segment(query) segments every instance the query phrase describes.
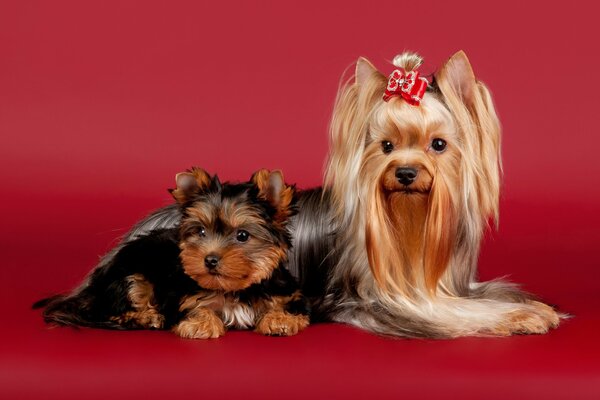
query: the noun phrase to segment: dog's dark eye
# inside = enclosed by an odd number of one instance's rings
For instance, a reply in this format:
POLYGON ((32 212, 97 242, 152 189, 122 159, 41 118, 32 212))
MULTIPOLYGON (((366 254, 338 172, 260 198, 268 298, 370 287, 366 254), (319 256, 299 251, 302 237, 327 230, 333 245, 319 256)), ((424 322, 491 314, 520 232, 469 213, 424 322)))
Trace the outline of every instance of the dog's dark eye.
POLYGON ((198 230, 198 233, 201 237, 205 237, 206 235, 206 231, 204 227, 200 227, 198 230))
POLYGON ((389 141, 382 141, 381 146, 382 144, 382 149, 385 154, 388 154, 392 152, 394 148, 393 144, 389 141))
POLYGON ((239 230, 236 235, 236 240, 240 242, 245 242, 249 239, 250 235, 247 231, 243 230, 239 230))
POLYGON ((436 138, 432 140, 431 144, 431 148, 437 152, 443 152, 446 148, 447 144, 445 140, 437 138, 436 138))

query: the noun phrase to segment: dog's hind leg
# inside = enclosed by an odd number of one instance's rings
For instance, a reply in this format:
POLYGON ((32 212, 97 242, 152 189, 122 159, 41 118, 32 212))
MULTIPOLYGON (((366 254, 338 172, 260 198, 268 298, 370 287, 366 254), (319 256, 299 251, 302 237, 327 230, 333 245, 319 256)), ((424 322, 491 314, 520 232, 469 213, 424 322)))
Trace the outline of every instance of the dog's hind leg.
POLYGON ((154 297, 154 288, 152 284, 146 280, 144 276, 140 274, 133 274, 125 278, 127 285, 127 297, 130 303, 132 309, 119 316, 112 317, 111 320, 125 326, 133 326, 146 329, 159 329, 163 328, 165 318, 156 308, 154 297))
POLYGON ((490 329, 490 333, 503 336, 513 334, 538 334, 545 333, 552 328, 556 328, 560 324, 560 319, 568 318, 570 316, 558 312, 552 307, 538 300, 535 296, 521 290, 517 285, 499 280, 484 282, 476 282, 471 284, 470 298, 474 301, 478 301, 489 302, 490 305, 499 304, 513 309, 509 312, 504 314, 498 324, 490 329))

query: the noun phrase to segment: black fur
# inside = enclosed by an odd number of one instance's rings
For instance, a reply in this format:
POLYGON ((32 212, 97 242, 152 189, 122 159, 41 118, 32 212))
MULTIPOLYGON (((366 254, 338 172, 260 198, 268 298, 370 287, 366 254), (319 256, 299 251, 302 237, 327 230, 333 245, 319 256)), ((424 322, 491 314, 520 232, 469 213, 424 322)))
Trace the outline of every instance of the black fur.
MULTIPOLYGON (((336 296, 328 286, 330 272, 338 256, 335 252, 336 226, 331 208, 331 200, 327 192, 319 187, 312 189, 295 191, 294 204, 294 214, 291 218, 289 228, 285 233, 285 240, 292 245, 289 254, 289 261, 287 267, 292 276, 298 281, 304 295, 309 299, 312 321, 330 320, 329 315, 334 312, 324 301, 327 296, 336 296)), ((183 215, 183 209, 173 204, 157 210, 145 218, 133 227, 116 249, 108 253, 99 263, 99 267, 109 262, 114 256, 115 252, 129 240, 145 235, 156 229, 173 227, 179 224, 183 215)), ((231 194, 244 192, 240 188, 230 189, 231 194)), ((271 208, 266 214, 267 219, 275 210, 271 208)), ((251 198, 256 198, 256 193, 251 193, 251 198)))
MULTIPOLYGON (((184 236, 194 234, 192 226, 179 226, 179 220, 178 225, 168 229, 155 229, 146 234, 132 235, 105 257, 89 276, 87 282, 71 294, 53 296, 34 303, 33 308, 42 308, 45 322, 61 325, 117 329, 134 329, 143 328, 132 321, 128 323, 118 322, 114 319, 130 311, 134 311, 128 297, 129 282, 127 278, 135 274, 140 274, 154 287, 154 307, 164 318, 163 328, 170 329, 185 317, 179 310, 180 302, 187 296, 206 290, 186 274, 180 260, 179 242, 184 236)), ((244 204, 253 205, 264 220, 274 245, 291 245, 291 238, 286 228, 273 228, 272 219, 276 211, 272 205, 258 197, 258 190, 252 183, 232 184, 221 184, 215 176, 208 191, 202 193, 176 210, 179 215, 185 215, 185 210, 205 196, 216 196, 221 199, 228 198, 244 199, 244 204)), ((290 296, 299 290, 299 286, 284 264, 280 263, 269 278, 233 294, 250 306, 256 298, 268 300, 271 296, 290 296)), ((303 295, 298 297, 286 306, 286 311, 295 314, 308 315, 309 309, 303 295)))

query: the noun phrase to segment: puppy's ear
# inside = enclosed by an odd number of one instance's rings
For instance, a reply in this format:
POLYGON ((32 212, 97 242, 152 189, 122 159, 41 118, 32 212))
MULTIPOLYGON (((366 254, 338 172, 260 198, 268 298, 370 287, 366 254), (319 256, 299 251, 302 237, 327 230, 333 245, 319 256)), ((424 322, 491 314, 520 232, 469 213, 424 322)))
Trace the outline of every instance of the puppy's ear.
POLYGON ((474 92, 476 88, 476 79, 470 63, 465 52, 461 50, 454 54, 442 67, 435 75, 436 82, 445 97, 452 97, 456 96, 461 99, 464 104, 471 104, 473 101, 474 92))
POLYGON ((270 171, 267 169, 262 169, 253 174, 251 181, 258 187, 258 197, 268 202, 277 210, 274 219, 279 222, 284 222, 291 214, 291 206, 294 195, 294 187, 286 184, 282 172, 279 170, 270 171))
POLYGON ((176 189, 169 190, 178 203, 182 204, 190 200, 199 194, 207 190, 213 183, 214 179, 211 179, 210 175, 205 170, 195 167, 189 171, 176 174, 176 189))
POLYGON ((378 70, 374 67, 370 61, 363 57, 359 57, 356 63, 355 78, 356 82, 359 86, 364 84, 373 74, 380 74, 378 70))
POLYGON ((217 192, 222 190, 222 184, 218 176, 216 175, 214 175, 211 181, 209 186, 212 191, 216 191, 217 192))

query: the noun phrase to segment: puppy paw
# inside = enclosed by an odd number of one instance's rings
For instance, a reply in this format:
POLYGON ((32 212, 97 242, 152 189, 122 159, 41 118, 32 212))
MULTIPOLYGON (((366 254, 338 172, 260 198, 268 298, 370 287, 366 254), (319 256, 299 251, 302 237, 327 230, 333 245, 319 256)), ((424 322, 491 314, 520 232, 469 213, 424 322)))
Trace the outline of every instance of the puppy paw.
POLYGON ((197 312, 193 315, 182 321, 173 328, 173 331, 179 336, 183 338, 194 339, 208 339, 217 338, 224 335, 225 331, 225 327, 221 319, 211 310, 202 310, 197 312))
POLYGON ((264 335, 281 336, 291 336, 296 334, 305 328, 309 325, 309 320, 307 316, 303 315, 297 315, 282 311, 271 311, 264 315, 257 325, 255 331, 264 335))

